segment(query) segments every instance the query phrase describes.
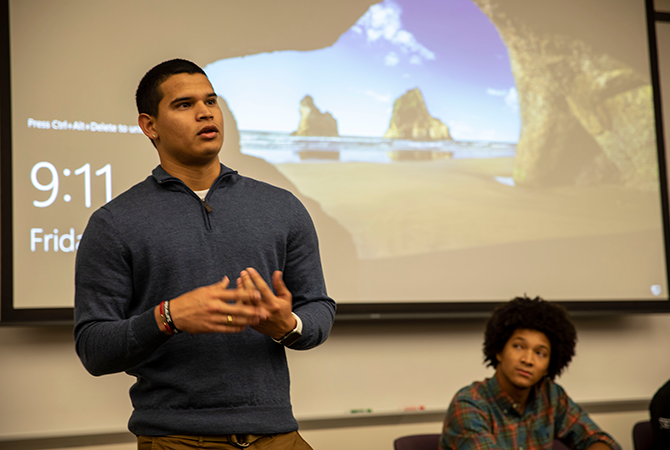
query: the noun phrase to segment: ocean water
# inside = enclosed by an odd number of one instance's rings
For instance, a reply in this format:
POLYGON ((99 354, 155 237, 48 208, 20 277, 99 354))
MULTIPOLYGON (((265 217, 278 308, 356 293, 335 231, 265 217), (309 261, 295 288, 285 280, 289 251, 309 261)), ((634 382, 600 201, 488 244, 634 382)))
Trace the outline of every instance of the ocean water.
POLYGON ((388 164, 396 162, 417 161, 427 161, 443 159, 473 159, 514 157, 516 152, 516 144, 512 143, 486 142, 428 141, 398 140, 372 137, 316 137, 294 136, 285 133, 252 131, 240 131, 241 153, 261 158, 272 164, 314 162, 330 163, 357 162, 379 163, 388 164))

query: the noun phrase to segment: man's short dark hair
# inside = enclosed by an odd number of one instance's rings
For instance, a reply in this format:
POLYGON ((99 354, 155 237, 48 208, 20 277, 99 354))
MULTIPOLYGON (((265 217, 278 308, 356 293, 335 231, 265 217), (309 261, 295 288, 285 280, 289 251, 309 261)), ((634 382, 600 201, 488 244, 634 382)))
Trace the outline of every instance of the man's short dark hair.
POLYGON ((204 71, 197 65, 190 61, 182 59, 173 59, 161 63, 149 70, 144 76, 140 82, 136 92, 136 103, 139 114, 148 114, 154 117, 158 116, 158 106, 163 96, 160 86, 166 79, 173 75, 184 73, 193 74, 201 74, 206 75, 204 71))
POLYGON ((575 353, 576 331, 566 310, 558 304, 548 302, 538 297, 531 299, 527 297, 517 297, 509 302, 499 306, 495 309, 486 326, 484 345, 484 353, 486 365, 496 368, 498 364, 497 355, 503 352, 504 347, 515 331, 519 329, 526 329, 539 331, 545 334, 551 344, 549 365, 547 375, 552 381, 568 365, 575 353))

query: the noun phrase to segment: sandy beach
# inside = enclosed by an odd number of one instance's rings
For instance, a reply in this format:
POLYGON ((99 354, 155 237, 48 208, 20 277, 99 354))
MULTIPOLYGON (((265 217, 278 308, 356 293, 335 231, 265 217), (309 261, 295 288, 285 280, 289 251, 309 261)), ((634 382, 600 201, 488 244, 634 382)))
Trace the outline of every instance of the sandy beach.
POLYGON ((507 186, 496 181, 495 177, 512 177, 513 158, 492 159, 459 159, 424 162, 400 162, 389 164, 345 163, 326 164, 319 163, 283 164, 277 166, 298 188, 305 195, 318 201, 327 213, 343 225, 352 234, 360 259, 375 259, 521 242, 589 236, 619 234, 660 229, 660 200, 656 194, 633 191, 620 186, 529 188, 507 186))
MULTIPOLYGON (((666 292, 660 202, 657 194, 632 190, 619 186, 529 188, 511 187, 496 181, 496 177, 512 177, 513 158, 493 159, 462 159, 384 164, 356 163, 306 163, 277 165, 278 169, 294 183, 303 194, 319 202, 326 213, 338 221, 352 236, 360 262, 359 298, 342 300, 382 302, 407 300, 442 301, 496 300, 526 293, 553 299, 582 300, 654 298, 649 287, 658 283, 666 292)), ((348 282, 331 275, 334 285, 348 282)))

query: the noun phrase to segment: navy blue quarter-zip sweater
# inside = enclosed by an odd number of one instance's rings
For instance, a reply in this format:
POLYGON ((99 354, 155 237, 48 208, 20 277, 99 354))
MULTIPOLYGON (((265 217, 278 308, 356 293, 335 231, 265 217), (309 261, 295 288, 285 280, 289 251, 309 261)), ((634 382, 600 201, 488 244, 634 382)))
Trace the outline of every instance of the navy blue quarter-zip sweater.
POLYGON ((149 177, 99 209, 91 216, 77 251, 75 283, 75 339, 77 352, 87 370, 95 376, 124 371, 138 379, 129 391, 134 409, 129 422, 129 430, 137 435, 189 434, 194 435, 249 434, 274 434, 297 430, 289 398, 289 376, 284 347, 268 337, 250 329, 234 334, 164 335, 155 323, 153 308, 164 300, 169 300, 194 289, 220 281, 226 275, 233 281, 245 267, 254 267, 269 284, 274 270, 282 270, 284 281, 293 296, 293 310, 303 321, 303 336, 291 348, 309 350, 327 339, 334 318, 335 304, 327 295, 319 257, 317 237, 309 215, 301 203, 290 192, 242 176, 221 164, 221 172, 203 201, 180 180, 170 175, 158 166, 149 177))

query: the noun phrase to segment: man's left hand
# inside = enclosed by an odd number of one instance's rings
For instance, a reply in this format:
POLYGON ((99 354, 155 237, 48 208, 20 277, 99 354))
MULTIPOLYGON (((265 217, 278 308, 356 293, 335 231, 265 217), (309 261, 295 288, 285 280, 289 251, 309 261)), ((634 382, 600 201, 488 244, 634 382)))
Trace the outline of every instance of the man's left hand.
POLYGON ((259 324, 251 327, 255 330, 276 339, 280 339, 295 328, 297 324, 296 320, 292 313, 292 295, 284 283, 282 277, 282 272, 278 271, 273 272, 272 283, 274 293, 256 270, 252 268, 248 268, 242 271, 238 280, 238 285, 241 284, 245 290, 258 290, 261 298, 254 303, 262 309, 261 320, 259 324))

